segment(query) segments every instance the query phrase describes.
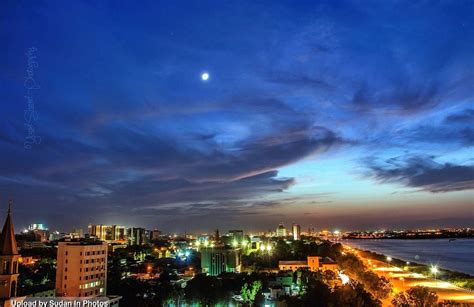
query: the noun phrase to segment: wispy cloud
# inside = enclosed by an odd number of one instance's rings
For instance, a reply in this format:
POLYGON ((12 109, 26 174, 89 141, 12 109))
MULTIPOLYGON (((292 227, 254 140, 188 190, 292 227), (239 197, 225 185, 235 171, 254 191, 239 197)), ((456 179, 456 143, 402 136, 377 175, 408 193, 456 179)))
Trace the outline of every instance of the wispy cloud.
POLYGON ((367 165, 369 169, 369 175, 381 182, 400 183, 408 187, 418 188, 430 192, 447 192, 474 189, 474 165, 458 165, 447 163, 438 163, 434 161, 434 157, 424 156, 402 156, 386 160, 382 163, 374 162, 373 158, 367 159, 367 165))

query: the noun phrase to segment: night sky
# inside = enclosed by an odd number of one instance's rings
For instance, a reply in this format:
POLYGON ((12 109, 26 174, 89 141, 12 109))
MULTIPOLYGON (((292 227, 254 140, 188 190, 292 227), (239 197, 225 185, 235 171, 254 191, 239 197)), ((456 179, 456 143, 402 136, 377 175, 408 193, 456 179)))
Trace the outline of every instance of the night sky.
POLYGON ((85 228, 88 223, 120 224, 183 232, 187 231, 238 228, 249 230, 274 229, 279 222, 331 229, 363 229, 444 226, 474 226, 474 1, 468 1, 235 1, 127 1, 46 1, 0 1, 0 202, 6 211, 8 198, 14 199, 14 219, 17 229, 34 222, 43 222, 53 229, 85 228), (207 71, 209 80, 200 78, 207 71))

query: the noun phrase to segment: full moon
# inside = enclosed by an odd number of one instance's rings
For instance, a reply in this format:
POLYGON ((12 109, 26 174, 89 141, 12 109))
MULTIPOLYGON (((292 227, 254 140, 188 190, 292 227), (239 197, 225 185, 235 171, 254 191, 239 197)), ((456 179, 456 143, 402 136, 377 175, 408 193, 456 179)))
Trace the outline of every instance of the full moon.
POLYGON ((201 78, 203 81, 207 81, 209 79, 209 75, 206 71, 205 73, 202 73, 201 78))

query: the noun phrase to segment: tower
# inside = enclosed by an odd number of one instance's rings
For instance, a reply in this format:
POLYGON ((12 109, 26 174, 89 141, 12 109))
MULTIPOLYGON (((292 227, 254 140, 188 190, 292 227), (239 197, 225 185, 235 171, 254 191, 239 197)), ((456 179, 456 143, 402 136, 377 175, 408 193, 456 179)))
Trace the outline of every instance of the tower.
POLYGON ((11 208, 12 202, 10 199, 7 216, 0 236, 0 306, 10 306, 10 298, 16 297, 17 293, 18 265, 20 256, 17 249, 17 245, 14 233, 14 229, 11 214, 11 208))
POLYGON ((295 223, 293 223, 292 228, 293 238, 296 242, 296 240, 300 240, 301 238, 301 229, 300 225, 299 225, 295 223))

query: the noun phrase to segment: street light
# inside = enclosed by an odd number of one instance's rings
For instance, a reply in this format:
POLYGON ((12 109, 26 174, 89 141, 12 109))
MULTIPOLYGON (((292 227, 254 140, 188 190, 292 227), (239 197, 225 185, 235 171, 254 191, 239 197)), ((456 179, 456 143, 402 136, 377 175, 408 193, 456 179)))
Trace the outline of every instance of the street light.
POLYGON ((436 266, 431 266, 431 270, 430 268, 432 274, 434 274, 434 277, 436 280, 436 276, 439 271, 437 266, 435 265, 436 266))
POLYGON ((392 260, 392 257, 388 256, 387 255, 386 259, 389 264, 392 260))

